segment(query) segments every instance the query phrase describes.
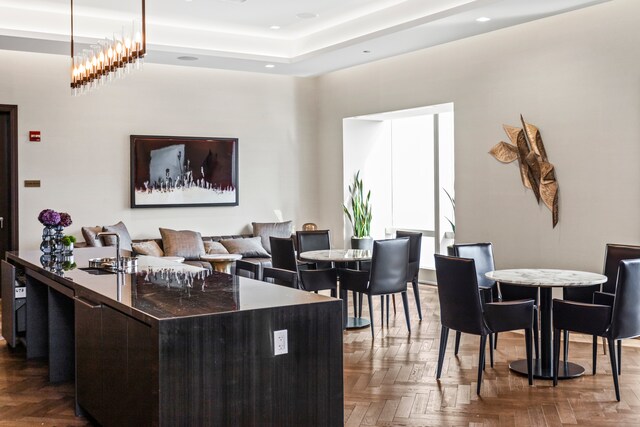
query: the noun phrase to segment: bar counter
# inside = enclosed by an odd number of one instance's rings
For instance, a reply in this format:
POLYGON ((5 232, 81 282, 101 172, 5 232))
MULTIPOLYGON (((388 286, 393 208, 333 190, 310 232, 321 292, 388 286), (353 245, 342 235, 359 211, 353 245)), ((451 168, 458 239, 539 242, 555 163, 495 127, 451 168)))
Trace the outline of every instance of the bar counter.
POLYGON ((66 263, 44 259, 39 251, 9 252, 3 266, 3 295, 17 273, 26 277, 27 297, 26 332, 20 339, 27 349, 27 358, 47 358, 51 382, 76 380, 76 411, 104 425, 343 425, 342 345, 342 306, 339 300, 306 292, 151 257, 139 257, 138 271, 131 273, 113 273, 87 267, 89 258, 115 256, 115 248, 77 248, 66 263), (288 353, 275 356, 274 331, 287 330, 288 353))

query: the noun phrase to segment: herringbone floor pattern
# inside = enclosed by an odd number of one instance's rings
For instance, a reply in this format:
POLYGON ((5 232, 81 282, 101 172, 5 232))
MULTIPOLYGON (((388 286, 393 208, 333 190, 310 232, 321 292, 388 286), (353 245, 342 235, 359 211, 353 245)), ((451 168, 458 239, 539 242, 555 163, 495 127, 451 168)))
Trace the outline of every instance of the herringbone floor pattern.
MULTIPOLYGON (((550 381, 536 380, 533 387, 528 386, 525 378, 509 371, 507 362, 524 357, 523 336, 515 333, 501 334, 494 368, 487 367, 480 397, 475 394, 479 338, 464 335, 458 358, 453 355, 453 332, 450 338, 441 381, 436 381, 435 376, 439 339, 439 311, 435 287, 421 286, 424 319, 419 323, 411 290, 409 297, 411 311, 412 333, 408 335, 399 299, 397 315, 391 314, 389 327, 381 328, 379 298, 375 304, 376 337, 372 340, 369 328, 344 332, 344 347, 345 426, 548 426, 571 425, 598 426, 640 426, 640 348, 626 345, 623 352, 623 372, 620 378, 622 402, 615 401, 608 357, 600 349, 597 376, 591 376, 591 348, 587 339, 576 336, 570 347, 570 360, 584 366, 589 374, 577 379, 562 381, 554 389, 550 381)), ((73 384, 52 385, 47 382, 47 365, 43 362, 25 360, 23 350, 11 351, 0 337, 0 426, 87 426, 86 420, 74 416, 73 384)), ((369 313, 365 301, 364 312, 369 313)))

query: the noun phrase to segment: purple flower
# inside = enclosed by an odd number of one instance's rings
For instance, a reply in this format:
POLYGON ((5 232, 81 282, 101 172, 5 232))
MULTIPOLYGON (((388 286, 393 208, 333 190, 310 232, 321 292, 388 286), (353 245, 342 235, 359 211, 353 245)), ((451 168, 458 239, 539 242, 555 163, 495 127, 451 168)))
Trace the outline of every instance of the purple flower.
POLYGON ((67 227, 72 224, 72 220, 70 215, 68 213, 64 212, 60 213, 60 218, 59 225, 61 225, 63 227, 67 227))
POLYGON ((46 209, 41 211, 37 219, 44 225, 49 226, 54 226, 60 223, 61 218, 59 213, 50 209, 46 209))

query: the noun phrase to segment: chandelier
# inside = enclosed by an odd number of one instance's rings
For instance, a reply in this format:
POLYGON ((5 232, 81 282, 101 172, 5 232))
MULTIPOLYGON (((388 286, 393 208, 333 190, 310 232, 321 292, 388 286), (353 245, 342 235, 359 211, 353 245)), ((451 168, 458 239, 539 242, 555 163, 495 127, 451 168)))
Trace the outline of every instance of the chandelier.
POLYGON ((82 49, 82 52, 76 52, 74 44, 74 17, 73 0, 71 0, 71 87, 74 95, 81 94, 117 77, 120 77, 134 68, 139 68, 146 53, 146 33, 145 10, 145 0, 142 0, 141 23, 132 22, 131 27, 126 29, 123 27, 122 32, 91 45, 89 49, 82 49))

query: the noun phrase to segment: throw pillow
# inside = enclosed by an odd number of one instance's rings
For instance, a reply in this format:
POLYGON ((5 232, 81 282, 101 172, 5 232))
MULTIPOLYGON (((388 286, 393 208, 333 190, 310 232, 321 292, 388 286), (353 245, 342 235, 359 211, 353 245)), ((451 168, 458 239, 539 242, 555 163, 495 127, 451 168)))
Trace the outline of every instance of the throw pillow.
POLYGON ((200 233, 198 232, 187 230, 182 230, 178 231, 164 228, 160 228, 165 256, 172 256, 183 257, 187 260, 198 260, 205 252, 204 244, 200 233))
MULTIPOLYGON (((108 226, 104 226, 103 229, 104 232, 114 232, 118 234, 120 239, 120 248, 122 249, 132 251, 132 240, 130 235, 125 224, 121 221, 116 224, 108 226)), ((116 246, 116 238, 113 236, 102 236, 103 246, 116 246)))
POLYGON ((260 223, 252 222, 253 230, 253 235, 261 238, 262 245, 270 255, 271 252, 270 241, 269 237, 273 236, 274 237, 286 238, 291 237, 292 231, 292 221, 285 221, 287 222, 273 223, 260 223))
POLYGON ((156 241, 151 240, 149 241, 140 242, 136 243, 132 243, 133 250, 136 254, 153 256, 158 257, 164 257, 164 251, 160 247, 156 241))
POLYGON ((93 227, 81 227, 81 231, 86 244, 91 247, 102 247, 103 245, 101 239, 97 237, 98 233, 102 232, 102 226, 97 226, 93 227))
POLYGON ((204 246, 206 254, 227 254, 229 253, 225 247, 219 242, 217 241, 204 241, 204 246))
POLYGON ((239 254, 246 258, 257 257, 269 257, 269 254, 262 245, 260 237, 254 237, 250 238, 245 238, 221 240, 220 243, 232 254, 239 254))

